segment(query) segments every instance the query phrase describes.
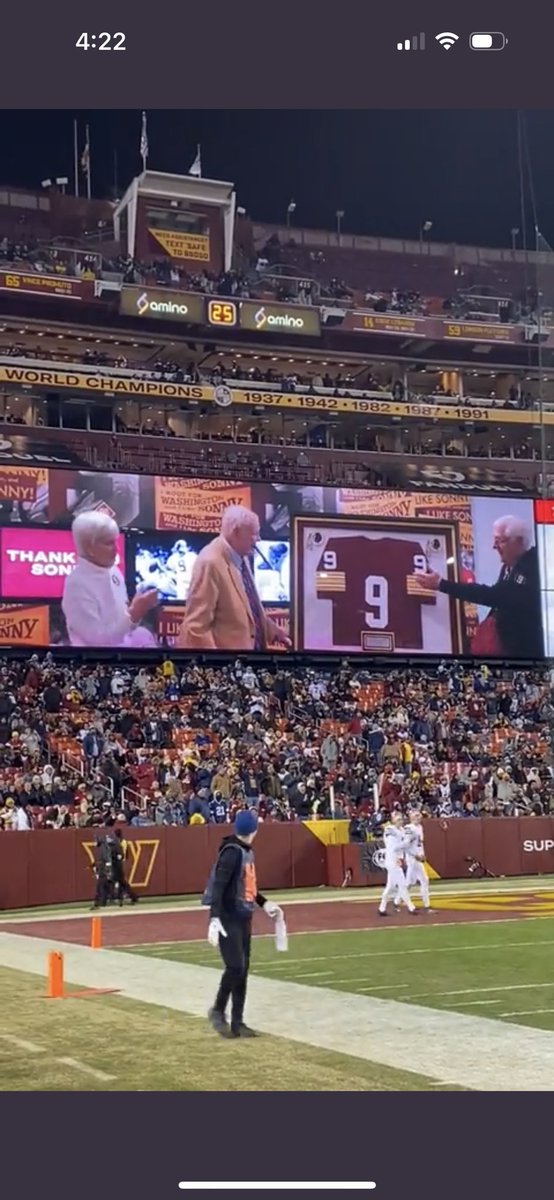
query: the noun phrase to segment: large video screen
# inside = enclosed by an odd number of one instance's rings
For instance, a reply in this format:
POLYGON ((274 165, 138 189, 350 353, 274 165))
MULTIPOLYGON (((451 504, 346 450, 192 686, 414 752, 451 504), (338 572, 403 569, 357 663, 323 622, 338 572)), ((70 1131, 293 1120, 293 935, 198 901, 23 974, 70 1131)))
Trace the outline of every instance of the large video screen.
MULTIPOLYGON (((544 565, 554 547, 554 520, 535 523, 533 500, 448 494, 260 484, 13 466, 0 468, 0 645, 155 648, 248 653, 265 650, 344 654, 534 658, 544 655, 543 624, 548 628, 550 586, 544 565)), ((551 654, 554 646, 554 614, 545 648, 551 654)))
POLYGON ((545 655, 549 658, 554 657, 554 500, 545 500, 535 501, 535 511, 539 565, 539 571, 541 583, 542 615, 542 621, 545 655))

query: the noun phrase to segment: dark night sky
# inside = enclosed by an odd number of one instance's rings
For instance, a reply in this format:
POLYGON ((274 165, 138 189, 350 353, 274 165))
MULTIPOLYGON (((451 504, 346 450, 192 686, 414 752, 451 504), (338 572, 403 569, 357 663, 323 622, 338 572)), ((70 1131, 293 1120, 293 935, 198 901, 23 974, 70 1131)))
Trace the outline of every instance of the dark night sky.
MULTIPOLYGON (((152 111, 148 112, 149 168, 186 174, 201 142, 203 176, 235 182, 239 202, 255 219, 282 222, 291 197, 297 202, 296 224, 309 227, 334 228, 336 209, 345 209, 344 231, 374 235, 417 238, 422 221, 432 220, 434 240, 509 246, 511 227, 521 225, 516 114, 512 112, 358 111, 152 111)), ((140 113, 128 111, 64 112, 4 112, 0 113, 0 182, 37 187, 43 177, 68 174, 73 180, 73 117, 80 117, 80 151, 84 143, 84 122, 90 122, 93 195, 113 194, 115 151, 120 193, 139 169, 140 113)), ((549 241, 554 243, 554 111, 529 113, 525 116, 540 226, 549 241)), ((531 209, 528 202, 528 231, 532 237, 531 209)))

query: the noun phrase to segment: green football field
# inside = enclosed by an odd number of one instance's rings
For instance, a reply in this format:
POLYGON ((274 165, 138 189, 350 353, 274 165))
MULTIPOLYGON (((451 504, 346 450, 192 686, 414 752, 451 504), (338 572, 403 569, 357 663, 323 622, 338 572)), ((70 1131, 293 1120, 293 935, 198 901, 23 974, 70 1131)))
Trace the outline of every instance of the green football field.
MULTIPOLYGON (((290 938, 288 955, 276 955, 271 939, 261 938, 255 940, 252 972, 268 979, 290 981, 316 988, 325 988, 470 1014, 482 1013, 488 1017, 554 1031, 554 916, 516 921, 376 929, 368 932, 302 934, 290 938)), ((214 966, 213 950, 201 943, 170 943, 131 948, 130 953, 202 966, 214 966)))
POLYGON ((554 888, 552 880, 489 884, 433 887, 434 914, 411 919, 406 913, 388 922, 376 920, 376 894, 283 896, 293 927, 310 915, 322 931, 291 933, 288 954, 277 953, 271 934, 254 938, 246 1018, 261 1036, 249 1042, 218 1039, 205 1019, 222 970, 219 955, 204 940, 205 917, 190 903, 140 905, 140 913, 106 914, 104 950, 93 951, 87 941, 90 919, 80 911, 6 920, 0 931, 0 1004, 5 1017, 0 1034, 0 1074, 3 1090, 220 1090, 309 1091, 554 1090, 554 888), (64 954, 67 996, 61 1000, 45 1000, 45 953, 54 949, 64 954), (335 920, 335 932, 324 931, 335 920))

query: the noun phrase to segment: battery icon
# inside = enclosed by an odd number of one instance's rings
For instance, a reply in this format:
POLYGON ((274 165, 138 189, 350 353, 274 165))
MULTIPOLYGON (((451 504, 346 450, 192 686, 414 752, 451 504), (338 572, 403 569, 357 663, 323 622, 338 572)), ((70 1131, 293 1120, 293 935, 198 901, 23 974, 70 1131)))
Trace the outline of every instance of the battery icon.
POLYGON ((507 44, 508 40, 503 33, 497 32, 479 32, 470 34, 470 48, 473 50, 502 50, 507 44))

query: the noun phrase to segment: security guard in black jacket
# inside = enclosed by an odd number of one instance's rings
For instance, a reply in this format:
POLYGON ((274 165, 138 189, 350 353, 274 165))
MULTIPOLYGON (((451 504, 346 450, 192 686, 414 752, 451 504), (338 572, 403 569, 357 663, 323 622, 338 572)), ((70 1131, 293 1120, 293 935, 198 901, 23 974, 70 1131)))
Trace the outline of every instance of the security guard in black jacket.
POLYGON ((255 1032, 246 1025, 243 1019, 250 959, 252 920, 255 907, 263 908, 269 917, 276 919, 282 916, 282 911, 278 905, 268 900, 258 891, 252 846, 257 832, 258 820, 252 809, 238 811, 234 826, 234 835, 226 838, 222 842, 203 897, 203 903, 210 906, 208 940, 212 946, 219 949, 225 968, 214 1005, 208 1013, 211 1025, 218 1034, 225 1037, 255 1037, 255 1032), (226 1014, 229 999, 231 999, 231 1022, 229 1027, 226 1014))
POLYGON ((115 842, 109 834, 107 837, 99 837, 96 842, 96 852, 93 870, 96 878, 96 887, 93 908, 105 907, 109 900, 113 899, 115 878, 115 842))

